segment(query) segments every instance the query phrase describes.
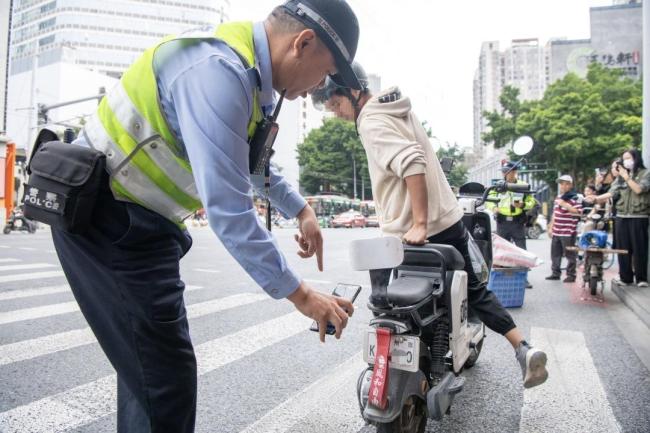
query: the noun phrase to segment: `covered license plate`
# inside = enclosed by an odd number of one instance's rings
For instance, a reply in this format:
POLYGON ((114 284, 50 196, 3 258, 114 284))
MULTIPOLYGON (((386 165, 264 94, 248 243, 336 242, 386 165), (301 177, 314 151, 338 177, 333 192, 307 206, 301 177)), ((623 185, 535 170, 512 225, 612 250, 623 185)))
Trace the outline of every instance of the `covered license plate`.
MULTIPOLYGON (((418 337, 413 336, 395 335, 391 335, 391 340, 389 352, 389 368, 397 369, 412 372, 417 372, 419 368, 420 342, 418 337)), ((377 350, 377 344, 376 333, 374 329, 369 329, 364 337, 364 351, 363 355, 364 361, 370 364, 374 364, 377 350)))

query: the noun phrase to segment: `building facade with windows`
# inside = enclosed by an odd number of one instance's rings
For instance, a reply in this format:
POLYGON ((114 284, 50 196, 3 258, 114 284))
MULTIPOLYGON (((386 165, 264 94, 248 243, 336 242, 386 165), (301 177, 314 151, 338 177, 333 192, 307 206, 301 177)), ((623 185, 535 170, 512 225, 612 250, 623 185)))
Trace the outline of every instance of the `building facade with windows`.
MULTIPOLYGON (((11 33, 7 131, 20 147, 28 147, 37 128, 37 108, 39 104, 47 105, 95 95, 101 87, 109 88, 142 52, 166 35, 179 33, 190 28, 220 23, 228 19, 231 0, 14 0, 11 33)), ((79 125, 79 119, 95 110, 96 102, 89 102, 52 111, 49 118, 64 125, 79 125)))

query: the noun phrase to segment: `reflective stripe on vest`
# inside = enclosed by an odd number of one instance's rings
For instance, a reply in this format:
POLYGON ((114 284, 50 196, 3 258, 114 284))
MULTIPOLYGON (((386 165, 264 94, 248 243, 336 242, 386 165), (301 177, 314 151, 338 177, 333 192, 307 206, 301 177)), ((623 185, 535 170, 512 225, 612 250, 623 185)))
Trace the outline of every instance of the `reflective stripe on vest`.
MULTIPOLYGON (((116 198, 137 203, 179 224, 196 210, 202 207, 189 163, 179 148, 178 142, 167 122, 160 103, 153 62, 155 51, 166 42, 181 39, 220 39, 229 45, 249 65, 255 65, 252 23, 230 23, 220 25, 218 29, 208 28, 184 33, 176 37, 169 37, 147 51, 126 71, 118 84, 102 100, 97 111, 83 128, 88 144, 106 154, 108 171, 111 175, 111 187, 116 198)), ((259 102, 258 90, 253 93, 254 108, 248 127, 249 138, 254 134, 257 124, 263 117, 259 102)))

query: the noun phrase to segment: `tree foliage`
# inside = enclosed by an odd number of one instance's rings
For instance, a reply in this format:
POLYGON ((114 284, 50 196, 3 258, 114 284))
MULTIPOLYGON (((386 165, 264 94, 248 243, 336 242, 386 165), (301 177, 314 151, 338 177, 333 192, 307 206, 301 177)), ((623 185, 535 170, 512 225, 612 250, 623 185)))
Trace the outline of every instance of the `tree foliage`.
POLYGON ((464 163, 465 157, 464 153, 458 145, 455 144, 447 148, 441 147, 437 152, 437 156, 440 161, 445 157, 452 158, 455 162, 451 171, 447 176, 447 179, 451 187, 459 187, 467 182, 468 167, 464 163))
POLYGON ((298 145, 298 161, 301 168, 300 183, 303 189, 309 194, 317 194, 321 192, 339 192, 353 198, 354 190, 354 177, 353 166, 356 165, 357 196, 361 198, 362 194, 361 188, 363 183, 366 198, 370 199, 372 195, 369 178, 366 154, 358 137, 353 123, 340 119, 332 118, 324 120, 323 126, 311 131, 302 144, 298 145))
POLYGON ((513 102, 511 90, 505 91, 501 99, 503 109, 501 113, 484 113, 492 130, 483 137, 498 147, 506 145, 520 135, 529 135, 535 140, 535 147, 527 158, 529 162, 544 163, 551 170, 541 176, 552 185, 558 172, 571 174, 580 185, 592 176, 596 167, 606 167, 626 149, 640 146, 642 125, 642 93, 641 82, 625 78, 620 71, 594 63, 590 65, 586 78, 581 78, 571 73, 549 86, 540 101, 513 102))

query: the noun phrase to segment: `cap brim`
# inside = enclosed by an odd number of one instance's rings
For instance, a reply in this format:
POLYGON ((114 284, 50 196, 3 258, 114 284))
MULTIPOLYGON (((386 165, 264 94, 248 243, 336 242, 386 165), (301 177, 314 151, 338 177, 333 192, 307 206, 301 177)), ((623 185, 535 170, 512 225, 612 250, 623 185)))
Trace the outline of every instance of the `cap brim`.
POLYGON ((363 88, 358 78, 353 70, 351 66, 347 61, 340 59, 336 55, 336 62, 338 73, 330 76, 335 83, 340 86, 349 88, 357 90, 362 90, 363 88))

